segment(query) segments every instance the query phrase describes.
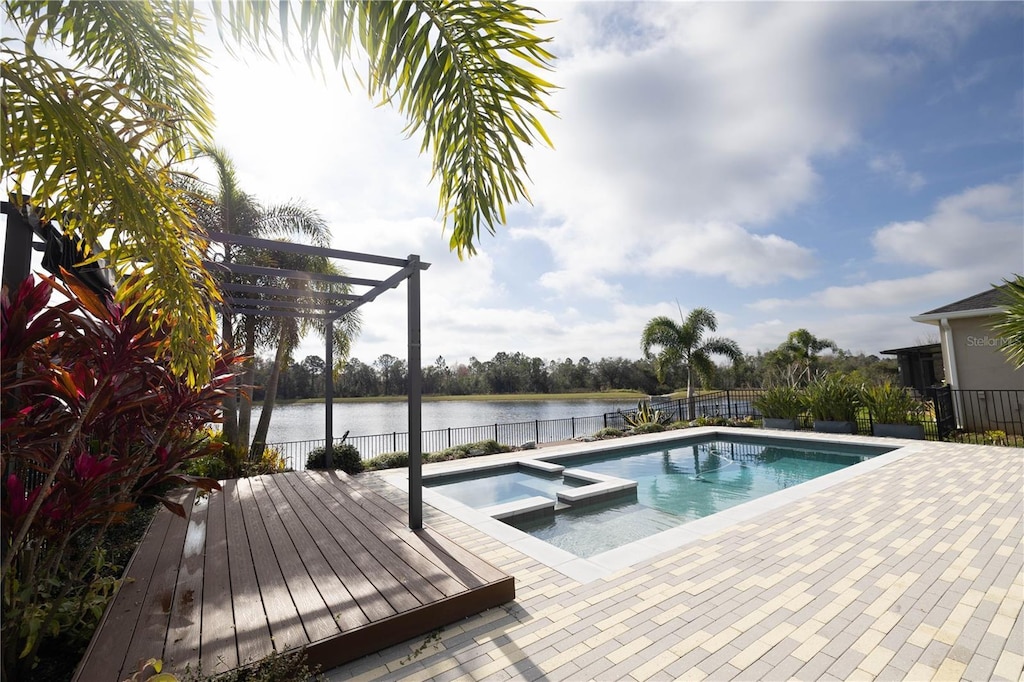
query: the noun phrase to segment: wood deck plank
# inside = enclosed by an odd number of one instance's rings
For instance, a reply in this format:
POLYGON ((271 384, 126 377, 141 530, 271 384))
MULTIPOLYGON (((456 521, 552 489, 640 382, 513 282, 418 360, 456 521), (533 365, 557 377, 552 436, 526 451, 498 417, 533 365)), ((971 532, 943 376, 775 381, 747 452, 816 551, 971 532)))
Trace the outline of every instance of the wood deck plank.
MULTIPOLYGON (((431 528, 425 526, 416 533, 426 542, 442 552, 442 556, 449 556, 455 559, 456 564, 446 563, 449 568, 455 567, 463 569, 459 572, 464 576, 464 570, 469 569, 476 575, 479 582, 486 583, 498 581, 507 576, 498 569, 455 543, 442 534, 431 528)), ((408 512, 381 496, 374 493, 367 497, 366 503, 374 505, 400 523, 407 523, 408 517, 408 512)), ((467 585, 473 584, 471 579, 467 578, 467 585)))
POLYGON ((396 579, 350 530, 346 523, 348 515, 335 513, 341 506, 336 500, 322 494, 320 488, 297 473, 293 481, 298 491, 308 500, 315 500, 314 506, 322 509, 320 518, 353 564, 357 566, 364 579, 373 587, 377 594, 376 599, 383 598, 395 612, 399 613, 417 608, 422 604, 400 581, 396 579))
POLYGON ((200 654, 204 662, 204 674, 214 674, 225 672, 238 666, 238 652, 234 625, 235 621, 231 595, 231 572, 228 546, 225 496, 222 491, 213 491, 209 497, 207 516, 207 531, 206 535, 203 600, 201 606, 201 641, 200 654))
POLYGON ((465 591, 466 585, 453 577, 451 572, 432 560, 424 543, 403 523, 397 521, 371 503, 363 503, 376 496, 372 493, 368 496, 360 492, 361 485, 349 476, 344 484, 334 482, 344 480, 336 478, 329 472, 318 472, 314 477, 318 475, 325 479, 340 493, 348 497, 349 502, 341 501, 368 529, 378 537, 404 562, 427 580, 446 597, 465 591))
MULTIPOLYGON (((367 625, 370 621, 355 597, 350 591, 343 576, 359 575, 359 583, 366 585, 366 581, 337 544, 334 538, 328 534, 316 514, 297 493, 287 479, 278 477, 275 481, 286 502, 287 512, 281 505, 282 519, 289 528, 296 529, 300 527, 308 540, 299 543, 300 553, 306 566, 312 566, 314 562, 307 557, 307 553, 314 550, 320 554, 325 566, 319 570, 311 569, 311 574, 336 622, 343 632, 367 625), (344 570, 339 571, 339 565, 345 565, 344 570)), ((385 606, 376 620, 392 615, 394 611, 382 599, 374 598, 371 603, 385 606)), ((375 590, 368 590, 376 597, 375 590)))
POLYGON ((261 476, 250 479, 254 495, 263 516, 264 523, 277 556, 279 565, 309 641, 316 641, 339 633, 340 629, 311 576, 318 575, 330 570, 321 554, 313 547, 309 547, 308 535, 303 531, 301 523, 292 513, 287 527, 281 515, 292 512, 279 489, 272 480, 273 476, 261 476))
POLYGON ((427 528, 414 532, 406 528, 404 514, 372 490, 344 476, 293 472, 263 478, 228 481, 202 505, 185 504, 191 517, 187 522, 162 509, 152 523, 126 574, 137 579, 126 583, 112 602, 75 678, 84 682, 119 682, 137 671, 139 659, 164 658, 167 671, 181 675, 186 665, 205 674, 222 673, 268 656, 272 651, 306 645, 310 663, 332 667, 428 632, 514 598, 514 580, 427 528), (186 596, 192 593, 197 601, 190 609, 186 596), (473 568, 457 563, 464 557, 473 568))
POLYGON ((178 577, 174 592, 169 623, 165 639, 163 661, 169 664, 181 660, 185 661, 198 659, 200 652, 201 622, 204 582, 205 551, 209 495, 198 495, 194 498, 191 514, 186 530, 178 577))
POLYGON ((131 634, 131 640, 125 657, 123 675, 129 676, 150 658, 162 659, 166 632, 168 627, 184 542, 189 519, 193 508, 194 490, 177 496, 175 500, 183 506, 187 518, 173 517, 159 554, 156 569, 153 573, 144 599, 141 606, 140 618, 131 634))
MULTIPOLYGON (((318 472, 303 472, 307 479, 319 487, 327 502, 334 501, 333 511, 346 525, 349 530, 395 578, 399 580, 421 603, 428 603, 439 600, 445 596, 430 580, 395 553, 391 543, 386 542, 373 531, 369 524, 371 518, 368 512, 352 503, 342 488, 353 485, 351 478, 341 472, 338 486, 318 472)), ((394 537, 394 533, 389 529, 384 530, 389 537, 394 537)))
POLYGON ((233 616, 232 626, 237 649, 237 660, 240 665, 259 660, 273 653, 273 642, 262 600, 258 580, 242 512, 239 484, 239 479, 224 481, 222 493, 225 505, 225 528, 227 547, 227 559, 229 567, 233 616))
MULTIPOLYGON (((413 531, 407 529, 407 538, 411 546, 435 564, 450 574, 469 589, 502 579, 506 575, 485 561, 466 551, 429 527, 413 531), (460 559, 454 557, 453 552, 458 552, 460 559), (416 541, 409 539, 409 533, 416 541)), ((405 527, 408 521, 407 511, 395 505, 383 497, 367 489, 369 494, 363 494, 359 488, 353 488, 349 493, 352 498, 377 518, 389 518, 405 527)))
MULTIPOLYGON (((153 575, 157 568, 161 548, 175 516, 169 513, 157 513, 125 569, 124 575, 125 579, 101 620, 93 637, 75 673, 74 680, 122 679, 121 675, 128 647, 141 613, 139 606, 144 600, 153 575)), ((127 671, 126 676, 134 671, 127 671)))
MULTIPOLYGON (((278 562, 276 550, 271 541, 255 497, 256 493, 251 484, 252 479, 239 479, 237 488, 245 526, 258 583, 275 650, 279 652, 291 648, 297 648, 308 644, 308 639, 302 625, 300 615, 293 600, 278 562)), ((288 542, 288 548, 282 546, 282 551, 295 550, 288 542)), ((236 625, 243 624, 236 619, 236 625)))

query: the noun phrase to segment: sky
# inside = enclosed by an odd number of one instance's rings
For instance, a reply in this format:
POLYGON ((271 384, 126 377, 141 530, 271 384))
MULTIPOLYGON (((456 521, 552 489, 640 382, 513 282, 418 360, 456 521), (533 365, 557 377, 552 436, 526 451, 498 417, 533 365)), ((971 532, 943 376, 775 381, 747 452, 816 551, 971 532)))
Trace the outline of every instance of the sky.
MULTIPOLYGON (((864 354, 935 340, 932 328, 909 317, 974 294, 1024 269, 1024 3, 556 3, 534 5, 553 23, 541 27, 558 59, 549 78, 560 87, 549 102, 559 115, 542 119, 555 146, 527 150, 531 202, 514 206, 495 236, 482 235, 477 256, 462 262, 451 252, 437 212, 437 185, 430 182, 430 162, 397 113, 347 89, 338 73, 313 74, 307 66, 247 57, 240 62, 215 45, 208 81, 217 120, 214 141, 233 157, 243 189, 268 204, 299 198, 318 208, 332 225, 334 248, 400 257, 416 254, 433 265, 422 276, 422 356, 426 365, 442 355, 449 365, 517 350, 546 360, 640 356, 640 332, 651 317, 709 307, 719 319, 717 334, 735 339, 746 353, 774 348, 798 327, 864 354)), ((351 355, 369 363, 383 353, 406 356, 405 286, 364 307, 361 333, 351 355)), ((322 352, 322 341, 310 338, 295 351, 296 359, 322 352)))

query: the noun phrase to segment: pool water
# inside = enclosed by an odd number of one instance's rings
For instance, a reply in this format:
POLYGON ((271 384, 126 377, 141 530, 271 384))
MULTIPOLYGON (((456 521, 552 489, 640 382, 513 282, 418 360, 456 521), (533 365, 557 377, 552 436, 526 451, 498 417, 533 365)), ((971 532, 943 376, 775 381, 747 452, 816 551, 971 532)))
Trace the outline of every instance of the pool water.
MULTIPOLYGON (((717 436, 713 439, 683 439, 648 447, 547 459, 562 466, 638 482, 635 495, 578 506, 574 505, 546 517, 506 520, 510 525, 580 557, 587 558, 729 508, 839 470, 891 449, 878 447, 763 440, 742 436, 725 438, 717 436)), ((431 485, 431 489, 477 508, 538 495, 553 498, 559 489, 582 483, 570 478, 548 477, 517 471, 431 485)))
POLYGON ((437 483, 427 482, 426 485, 432 490, 476 509, 480 509, 496 505, 537 496, 555 498, 557 490, 581 485, 581 482, 571 480, 563 481, 562 476, 547 476, 516 470, 518 471, 503 471, 489 475, 446 479, 437 483))

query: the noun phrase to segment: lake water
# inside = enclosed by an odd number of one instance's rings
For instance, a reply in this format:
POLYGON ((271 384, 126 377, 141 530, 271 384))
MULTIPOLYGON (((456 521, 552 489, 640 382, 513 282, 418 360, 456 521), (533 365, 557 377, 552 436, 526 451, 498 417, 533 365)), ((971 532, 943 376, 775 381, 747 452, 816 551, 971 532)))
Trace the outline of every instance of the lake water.
MULTIPOLYGON (((436 429, 592 416, 636 407, 636 400, 538 400, 534 401, 448 401, 424 402, 422 406, 422 427, 425 431, 436 429)), ((407 405, 403 402, 361 402, 357 403, 336 403, 333 409, 335 437, 340 437, 347 429, 352 436, 371 435, 407 431, 407 405)), ((325 438, 325 408, 323 404, 275 405, 267 441, 273 443, 314 440, 325 438)), ((253 407, 252 428, 256 426, 260 412, 259 407, 253 407)))

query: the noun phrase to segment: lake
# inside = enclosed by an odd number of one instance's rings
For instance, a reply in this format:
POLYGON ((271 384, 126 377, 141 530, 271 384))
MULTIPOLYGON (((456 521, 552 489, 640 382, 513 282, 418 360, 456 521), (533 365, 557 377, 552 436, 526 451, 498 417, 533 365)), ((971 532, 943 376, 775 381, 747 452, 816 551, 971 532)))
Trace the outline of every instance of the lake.
MULTIPOLYGON (((447 428, 592 416, 636 407, 636 400, 591 400, 481 401, 435 401, 422 403, 422 427, 424 431, 447 428)), ((407 406, 405 402, 360 402, 356 403, 336 403, 333 408, 335 437, 340 437, 347 429, 352 436, 372 435, 408 431, 407 406)), ((273 443, 314 440, 325 438, 325 408, 323 404, 292 404, 275 406, 267 441, 273 443)), ((260 409, 254 405, 252 423, 253 430, 258 422, 260 409)))

